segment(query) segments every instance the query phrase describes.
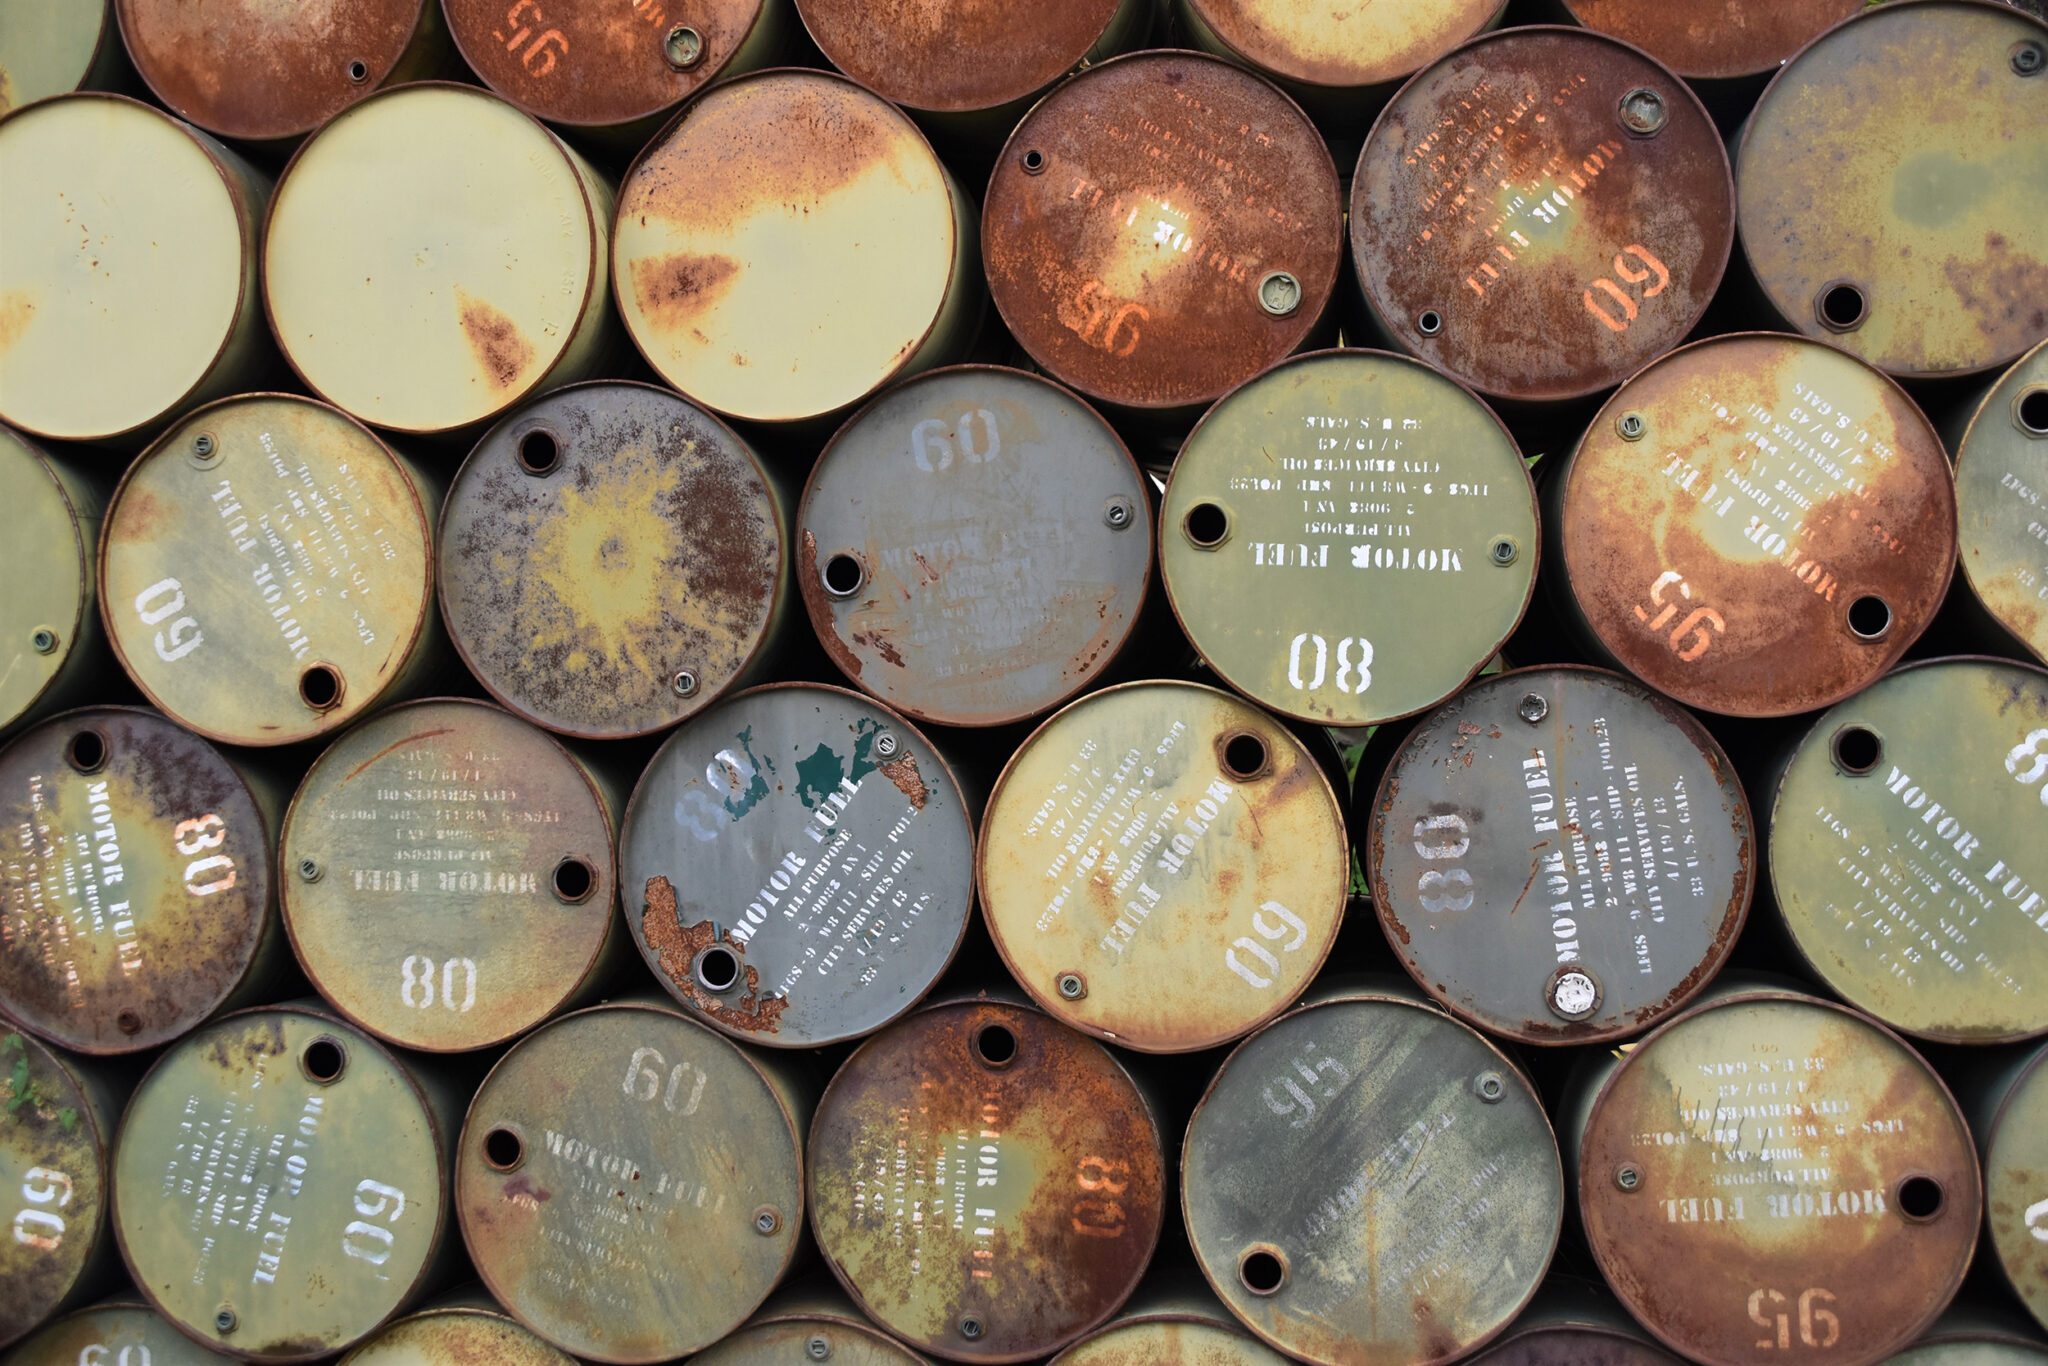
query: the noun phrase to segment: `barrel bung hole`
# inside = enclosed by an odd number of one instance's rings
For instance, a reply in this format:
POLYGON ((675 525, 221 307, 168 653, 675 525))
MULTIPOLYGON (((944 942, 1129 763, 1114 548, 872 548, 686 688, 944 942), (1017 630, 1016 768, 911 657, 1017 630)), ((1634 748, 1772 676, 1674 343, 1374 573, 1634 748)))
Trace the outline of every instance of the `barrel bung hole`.
POLYGON ((105 736, 97 730, 86 729, 75 733, 66 746, 65 757, 70 766, 81 773, 88 774, 99 771, 107 763, 109 748, 105 736))
POLYGON ((1898 1208, 1907 1219, 1918 1222, 1930 1221, 1940 1214, 1945 1204, 1945 1192, 1941 1183, 1931 1176, 1915 1175, 1900 1181, 1895 1197, 1898 1208))
POLYGON ((2024 391, 2019 396, 2014 409, 2020 426, 2032 436, 2048 436, 2048 386, 2037 386, 2024 391))
POLYGON ((1203 548, 1210 548, 1222 543, 1229 531, 1229 517, 1222 507, 1213 503, 1203 502, 1191 507, 1184 519, 1184 530, 1187 537, 1194 545, 1203 548))
POLYGON ((318 1084, 331 1084, 343 1076, 347 1063, 346 1049, 338 1039, 323 1035, 310 1042, 301 1055, 301 1067, 307 1077, 318 1084))
POLYGON ((1853 284, 1846 282, 1835 282, 1823 288, 1818 300, 1818 311, 1823 324, 1834 331, 1852 331, 1866 319, 1867 300, 1862 290, 1853 284))
POLYGON ((1260 736, 1248 731, 1239 731, 1226 736, 1221 746, 1221 762, 1226 774, 1238 781, 1248 781, 1259 776, 1266 770, 1269 760, 1268 746, 1260 736))
POLYGON ((701 952, 696 959, 694 972, 699 984, 711 992, 723 992, 731 989, 740 979, 741 965, 737 954, 729 947, 714 944, 701 952))
POLYGON ((1833 756, 1837 765, 1846 772, 1859 775, 1869 773, 1878 765, 1883 753, 1881 738, 1874 732, 1862 726, 1845 726, 1838 730, 1832 738, 1833 756))
POLYGON ((551 886, 558 899, 568 903, 578 903, 588 898, 595 888, 597 880, 595 869, 587 860, 573 856, 562 859, 556 866, 551 876, 551 886))
POLYGON ((851 553, 841 552, 828 557, 822 571, 822 582, 828 593, 837 597, 848 597, 858 592, 864 583, 865 576, 864 569, 859 559, 851 553))
POLYGON ((1865 640, 1874 641, 1886 636, 1892 624, 1893 616, 1888 604, 1882 597, 1866 594, 1856 598, 1850 603, 1847 613, 1847 621, 1852 633, 1865 640))
POLYGON ((517 1132, 507 1127, 494 1127, 485 1134, 483 1142, 483 1153, 486 1163, 494 1169, 503 1172, 517 1168, 523 1160, 524 1152, 523 1140, 517 1132))
POLYGON ((982 1027, 974 1033, 971 1046, 976 1057, 985 1065, 992 1068, 1005 1067, 1013 1061, 1017 1052, 1017 1041, 1015 1035, 1008 1027, 998 1024, 990 1024, 982 1027))
POLYGON ((343 683, 340 673, 331 665, 320 663, 308 667, 300 675, 299 690, 303 703, 312 711, 323 712, 331 709, 341 702, 343 683))
POLYGON ((558 467, 560 456, 559 444, 553 433, 537 427, 521 436, 516 446, 516 459, 522 470, 531 476, 540 477, 552 472, 558 467))
POLYGON ((1277 1250, 1264 1246, 1256 1246, 1246 1251, 1240 1259, 1238 1270, 1241 1283, 1254 1295, 1269 1296, 1280 1290, 1287 1278, 1287 1265, 1277 1250))

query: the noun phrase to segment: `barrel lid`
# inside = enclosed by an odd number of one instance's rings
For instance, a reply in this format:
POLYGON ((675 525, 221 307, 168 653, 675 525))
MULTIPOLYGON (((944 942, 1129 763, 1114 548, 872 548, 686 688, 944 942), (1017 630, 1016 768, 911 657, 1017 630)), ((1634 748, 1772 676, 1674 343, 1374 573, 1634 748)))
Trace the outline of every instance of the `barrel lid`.
POLYGON ((205 1349, 178 1332, 163 1317, 140 1303, 106 1303, 60 1317, 23 1343, 14 1359, 28 1366, 49 1362, 54 1366, 225 1366, 236 1359, 205 1349))
POLYGON ((13 1211, 9 1237, 0 1240, 0 1272, 8 1291, 0 1300, 0 1348, 19 1338, 49 1316, 74 1290, 102 1243, 108 1202, 106 1140, 84 1085, 62 1058, 33 1038, 0 1025, 0 1185, 13 1211))
POLYGON ((1955 375, 2004 366, 2048 334, 2048 176, 2039 174, 2048 154, 2048 23, 1991 0, 1930 0, 1871 8, 1821 35, 1781 68, 1747 120, 1735 160, 1743 249, 1766 297, 1790 325, 1895 375, 1955 375))
POLYGON ((1599 1269, 1633 1315, 1672 1350, 1707 1366, 1751 1366, 1823 1347, 1842 1366, 1870 1366, 1910 1343, 1951 1299, 1970 1259, 1983 1200, 1970 1136, 1947 1090, 1923 1060, 1895 1036, 1853 1011, 1807 996, 1753 991, 1724 997, 1669 1021, 1627 1053, 1595 1098, 1581 1141, 1577 1168, 1582 1216, 1599 1269))
POLYGON ((1977 1135, 1984 1152, 1984 1177, 1990 1239, 1997 1260, 2025 1308, 2044 1327, 2048 1327, 2048 1063, 2048 1045, 2036 1052, 2011 1088, 1988 1132, 1977 1135))
POLYGON ((1556 1143, 1537 1094, 1513 1064, 1476 1031, 1415 1000, 1361 990, 1297 1010, 1243 1042, 1217 1072, 1191 1119, 1182 1161, 1183 1206, 1196 1259, 1227 1307, 1259 1337, 1292 1357, 1321 1364, 1385 1359, 1430 1366, 1466 1355, 1504 1329, 1535 1293, 1556 1246, 1566 1197, 1556 1143))
POLYGON ((1051 709, 1098 678, 1128 641, 1145 599, 1153 560, 1149 496, 1142 474, 1114 430, 1076 395, 1038 376, 990 366, 962 366, 915 377, 870 404, 834 436, 813 468, 801 505, 798 576, 812 624, 836 664, 867 691, 921 721, 954 725, 995 725, 1022 720, 1051 709))
POLYGON ((401 1063, 374 1040, 333 1018, 299 1005, 238 1012, 202 1028, 162 1055, 137 1089, 123 1120, 114 1157, 115 1227, 125 1261, 138 1289, 188 1336, 218 1350, 274 1362, 306 1362, 346 1349, 379 1327, 412 1294, 437 1252, 445 1222, 443 1138, 418 1086, 401 1063))
POLYGON ((738 1039, 778 1047, 815 1047, 868 1034, 915 1006, 945 970, 964 935, 973 895, 974 827, 959 786, 926 737, 894 713, 858 693, 821 685, 788 682, 743 692, 680 728, 648 764, 627 808, 620 850, 622 901, 636 945, 663 988, 699 1018, 738 1039))
POLYGON ((505 1315, 476 1308, 446 1308, 415 1314, 397 1321, 343 1359, 339 1366, 575 1366, 574 1360, 505 1315))
POLYGON ((0 543, 6 544, 12 571, 22 582, 35 585, 34 593, 12 592, 0 597, 0 732, 28 713, 44 695, 78 647, 92 595, 93 532, 42 450, 10 429, 0 425, 0 543))
POLYGON ((997 0, 798 0, 797 9, 809 34, 833 65, 898 105, 922 111, 966 113, 998 109, 1042 90, 1084 63, 1122 8, 1122 0, 1066 0, 1054 6, 1028 6, 997 0))
POLYGON ((1055 1359, 1059 1366, 1287 1366, 1287 1359, 1232 1326, 1201 1320, 1156 1318, 1113 1323, 1074 1345, 1055 1359))
POLYGON ((1865 0, 1720 0, 1714 7, 1673 6, 1666 0, 1563 0, 1576 22, 1638 47, 1681 76, 1696 80, 1744 77, 1773 72, 1817 34, 1868 5, 1865 0))
POLYGON ((602 183, 541 124, 499 97, 472 86, 424 82, 387 89, 343 111, 303 144, 280 178, 265 228, 263 274, 268 319, 287 360, 314 393, 380 428, 419 433, 451 432, 495 417, 541 386, 574 340, 594 292, 601 296, 609 197, 602 183))
POLYGON ((617 739, 666 729, 718 699, 763 653, 786 596, 784 519, 779 498, 754 451, 724 423, 666 389, 608 380, 555 390, 509 415, 478 444, 454 479, 441 515, 439 594, 448 629, 466 663, 497 699, 531 721, 569 735, 617 739))
POLYGON ((927 1360, 880 1332, 839 1318, 810 1320, 789 1319, 743 1326, 692 1360, 692 1366, 787 1366, 808 1361, 830 1361, 835 1366, 927 1366, 927 1360))
POLYGON ((1053 1352, 1105 1321, 1130 1296, 1156 1247, 1164 1214, 1166 1171, 1157 1121, 1121 1064, 1102 1046, 1031 1008, 984 998, 939 1004, 897 1023, 866 1041, 842 1066, 820 1102, 811 1135, 812 1230, 830 1267, 866 1313, 895 1336, 923 1351, 969 1362, 1018 1363, 1053 1352))
POLYGON ((1312 86, 1336 88, 1370 87, 1398 81, 1496 22, 1506 0, 1456 0, 1424 6, 1391 6, 1370 0, 1336 0, 1310 5, 1293 0, 1185 0, 1189 11, 1232 53, 1265 73, 1312 86))
POLYGON ((378 713, 338 738, 308 771, 287 814, 280 846, 282 910, 298 960, 315 986, 348 1019, 393 1044, 430 1051, 458 1051, 504 1042, 547 1018, 583 985, 607 940, 615 897, 611 826, 601 797, 581 765, 548 735, 485 703, 451 699, 404 704, 378 713))
POLYGON ((858 402, 904 371, 967 280, 957 276, 962 238, 973 240, 965 204, 926 139, 900 110, 846 78, 822 71, 787 69, 747 74, 706 90, 642 151, 620 186, 612 283, 627 330, 659 375, 698 403, 729 416, 767 422, 815 419, 858 402))
POLYGON ((1535 402, 1576 398, 1609 388, 1683 340, 1701 318, 1722 277, 1734 235, 1735 209, 1727 154, 1708 113, 1682 80, 1634 48, 1583 29, 1537 26, 1500 30, 1464 44, 1416 75, 1383 111, 1368 136, 1352 183, 1350 245, 1368 304, 1401 346, 1489 395, 1535 402))
POLYGON ((119 45, 119 36, 112 19, 111 0, 18 0, 9 6, 7 27, 0 34, 0 114, 40 99, 76 90, 86 81, 108 44, 119 45))
POLYGON ((185 124, 137 100, 86 92, 47 100, 0 118, 0 159, 8 168, 7 194, 0 196, 0 240, 6 241, 10 277, 0 295, 0 420, 42 438, 105 441, 150 426, 184 407, 227 347, 252 281, 257 206, 204 140, 185 124))
POLYGON ((1992 616, 2038 659, 2048 663, 2048 551, 2043 550, 2042 510, 2048 495, 2048 340, 2019 360, 1996 384, 1977 409, 1956 451, 1955 469, 1959 530, 1959 561, 1967 583, 1992 616))
POLYGON ((607 1362, 653 1363, 696 1352, 737 1327, 766 1297, 794 1255, 804 1196, 801 1141, 796 1120, 770 1081, 740 1048, 667 1007, 617 1003, 564 1016, 525 1037, 495 1066, 471 1105, 456 1163, 455 1194, 468 1251, 491 1294, 531 1330, 578 1357, 607 1362))
POLYGON ((1176 616, 1203 659, 1233 686, 1268 709, 1320 724, 1359 728, 1415 713, 1442 702, 1481 670, 1517 625, 1535 587, 1539 535, 1535 492, 1515 442, 1498 418, 1464 386, 1427 365, 1385 353, 1347 349, 1294 357, 1245 384, 1209 411, 1182 448, 1161 503, 1161 573, 1176 616))
POLYGON ((1332 295, 1342 251, 1342 202, 1335 170, 1320 136, 1295 104, 1266 81, 1217 57, 1183 51, 1145 51, 1097 64, 1042 99, 1013 131, 995 167, 983 209, 983 255, 993 299, 1013 335, 1041 369, 1093 399, 1140 410, 1203 406, 1302 345, 1332 295))

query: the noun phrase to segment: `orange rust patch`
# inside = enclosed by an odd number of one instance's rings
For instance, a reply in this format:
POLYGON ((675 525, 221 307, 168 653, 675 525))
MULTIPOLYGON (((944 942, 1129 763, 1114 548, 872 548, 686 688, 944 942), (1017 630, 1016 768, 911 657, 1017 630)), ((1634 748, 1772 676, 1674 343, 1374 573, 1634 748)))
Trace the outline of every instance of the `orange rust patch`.
POLYGON ((489 304, 456 290, 461 313, 461 325, 480 365, 495 387, 505 389, 512 387, 535 359, 535 349, 510 318, 489 304))
POLYGON ((879 766, 879 771, 904 793, 915 809, 922 810, 926 804, 929 796, 928 790, 919 773, 914 757, 906 754, 899 758, 879 766))
POLYGON ((725 255, 678 252, 656 257, 636 259, 630 262, 636 298, 642 314, 661 327, 679 330, 719 296, 741 269, 739 261, 725 255))
POLYGON ((642 930, 646 943, 656 950, 662 972, 687 998, 689 1002, 718 1024, 747 1033, 774 1033, 788 1003, 786 998, 760 996, 758 969, 744 961, 744 948, 727 934, 721 937, 709 919, 686 928, 679 924, 674 888, 666 876, 648 878, 642 930), (723 942, 738 958, 744 973, 745 990, 732 1005, 700 990, 692 968, 698 954, 716 942, 723 942))

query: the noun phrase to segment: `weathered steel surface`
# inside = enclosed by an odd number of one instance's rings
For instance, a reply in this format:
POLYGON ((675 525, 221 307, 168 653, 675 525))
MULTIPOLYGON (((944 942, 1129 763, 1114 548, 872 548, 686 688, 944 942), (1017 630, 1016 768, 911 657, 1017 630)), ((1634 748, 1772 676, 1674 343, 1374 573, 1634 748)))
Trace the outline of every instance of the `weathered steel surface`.
POLYGON ((94 681, 88 672, 103 645, 96 606, 96 550, 104 506, 104 491, 84 477, 79 466, 56 459, 10 429, 0 425, 0 543, 7 547, 10 569, 19 584, 32 589, 0 595, 0 735, 94 681))
POLYGON ((1983 1158, 1986 1210, 1991 1245, 1998 1264, 2026 1308, 2043 1327, 2048 1329, 2048 1044, 2028 1054, 1998 1098, 1987 1123, 1978 1125, 1976 1136, 1983 1158))
POLYGON ((2048 662, 2048 517, 2044 517, 2044 499, 2048 499, 2048 341, 2043 342, 2006 372, 1977 409, 1954 454, 1960 565, 1966 584, 1995 619, 2040 661, 2048 662))
POLYGON ((1165 1168, 1157 1122, 1120 1063, 1105 1048, 1030 1008, 984 999, 939 1004, 877 1034, 850 1057, 823 1096, 811 1137, 812 1228, 828 1264, 867 1314, 914 1348, 958 1361, 1022 1362, 1058 1349, 1106 1320, 1134 1289, 1157 1243, 1163 1217, 1165 1168))
POLYGON ((1352 185, 1350 242, 1361 285, 1377 321, 1404 347, 1488 395, 1531 401, 1572 399, 1610 387, 1679 343, 1698 322, 1724 273, 1736 226, 1728 158, 1710 117, 1681 79, 1633 49, 1597 34, 1570 28, 1505 29, 1464 44, 1417 75, 1381 114, 1367 139, 1352 185))
POLYGON ((1061 1353, 1049 1366, 1287 1366, 1287 1359, 1243 1331, 1214 1297, 1189 1288, 1181 1293, 1154 1294, 1152 1284, 1140 1289, 1132 1305, 1111 1322, 1061 1353))
POLYGON ((1283 1018, 1240 1045, 1219 1070, 1190 1122, 1182 1163, 1182 1193, 1191 1243, 1205 1275, 1233 1313, 1261 1338, 1291 1356, 1327 1366, 1376 1360, 1431 1366, 1468 1354, 1504 1329, 1535 1293, 1557 1243, 1565 1197, 1557 1146, 1538 1096, 1516 1067, 1477 1032, 1423 1004, 1404 987, 1346 989, 1283 1018))
POLYGON ((1177 0, 1176 8, 1195 41, 1282 81, 1343 90, 1385 85, 1404 78, 1498 21, 1506 0, 1456 0, 1423 6, 1391 4, 1384 0, 1328 0, 1324 3, 1305 3, 1301 0, 1177 0))
POLYGON ((768 1294, 794 1255, 803 1210, 802 1112, 788 1091, 738 1047, 666 1007, 629 1003, 598 1007, 556 1020, 516 1044, 486 1079, 471 1105, 456 1163, 455 1197, 469 1254, 492 1295, 530 1329, 576 1356, 604 1362, 654 1363, 700 1350, 739 1325, 768 1294))
POLYGON ((1038 93, 1074 69, 1115 50, 1114 38, 1129 32, 1142 5, 1126 0, 1068 0, 1049 6, 1018 5, 1009 0, 798 0, 797 8, 810 35, 834 66, 901 106, 924 111, 965 113, 995 109, 1038 93))
POLYGON ((125 1115, 114 1155, 115 1229, 131 1276, 155 1308, 197 1341, 235 1356, 266 1362, 305 1362, 345 1350, 374 1331, 412 1296, 448 1232, 446 1134, 425 1093, 403 1063, 366 1035, 313 1008, 291 1005, 239 1012, 204 1027, 162 1055, 140 1085, 125 1115))
POLYGON ((1803 739, 1773 791, 1758 794, 1770 804, 1769 853, 1772 887, 1796 945, 1815 975, 1844 1000, 1907 1033, 1948 1042, 1991 1043, 2048 1033, 2048 813, 2036 799, 2048 767, 2048 673, 2002 660, 1944 660, 1904 667, 1821 717, 1803 739))
POLYGON ((22 1366, 231 1366, 234 1358, 203 1348, 176 1331, 164 1318, 140 1303, 105 1302, 58 1319, 22 1344, 15 1359, 22 1366))
POLYGON ((1956 1104, 1931 1069, 1896 1037, 1849 1009, 1780 991, 1729 994, 1667 1023, 1610 1068, 1580 1122, 1576 1170, 1587 1239, 1606 1279, 1636 1318, 1672 1349, 1706 1366, 1743 1366, 1794 1358, 1868 1366, 1910 1343, 1950 1300, 1970 1260, 1982 1202, 1976 1159, 1956 1104))
POLYGON ((1186 442, 1163 496, 1160 524, 1162 576, 1176 615, 1198 652, 1233 686, 1271 710, 1321 724, 1359 728, 1415 713, 1442 702, 1484 667, 1519 621, 1534 589, 1539 549, 1536 497, 1516 443, 1494 414, 1468 390, 1424 364, 1385 353, 1346 349, 1297 357, 1252 380, 1213 408, 1186 442))
POLYGON ((930 1366, 927 1359, 888 1337, 861 1315, 836 1284, 820 1274, 821 1282, 781 1290, 746 1324, 691 1361, 693 1366, 792 1366, 796 1363, 830 1361, 837 1366, 930 1366))
POLYGON ((1940 439, 1898 384, 1833 348, 1778 334, 1744 334, 1695 343, 1644 370, 1608 400, 1545 495, 1561 498, 1561 512, 1545 520, 1552 550, 1562 549, 1564 594, 1600 646, 1631 673, 1687 705, 1740 717, 1790 715, 1831 705, 1868 685, 1899 659, 1939 609, 1955 560, 1953 479, 1940 439))
POLYGON ((622 183, 611 277, 627 329, 655 371, 693 400, 723 414, 773 423, 817 419, 858 403, 889 381, 952 358, 971 339, 980 295, 973 269, 976 229, 971 207, 914 123, 880 97, 834 73, 789 69, 746 75, 705 92, 643 150, 622 183))
POLYGON ((423 1311, 394 1323, 343 1359, 339 1366, 576 1366, 575 1360, 501 1313, 479 1308, 454 1307, 423 1311))
POLYGON ((1603 1287, 1592 1282, 1554 1280, 1546 1284, 1531 1305, 1490 1349, 1471 1359, 1469 1366, 1681 1366, 1680 1362, 1652 1342, 1603 1287))
POLYGON ((274 808, 267 813, 237 770, 211 746, 155 713, 121 706, 65 712, 22 734, 0 753, 0 1012, 67 1048, 91 1054, 128 1053, 161 1046, 184 1035, 261 976, 266 940, 275 940, 273 837, 274 808))
POLYGON ((1234 695, 1187 682, 1126 684, 1085 697, 1046 722, 1011 758, 985 809, 978 871, 981 902, 989 929, 1014 977, 1042 1006, 1066 1023, 1123 1046, 1149 1052, 1191 1052, 1235 1039, 1277 1015, 1300 995, 1329 953, 1345 911, 1349 862, 1341 806, 1313 755, 1279 723, 1234 695))
POLYGON ((544 1020, 589 984, 613 926, 615 891, 612 829, 603 798, 580 763, 550 737, 483 702, 438 699, 389 708, 340 737, 309 770, 285 819, 280 849, 282 911, 298 960, 317 989, 351 1021, 392 1043, 430 1051, 459 1051, 507 1041, 544 1020))
POLYGON ((665 389, 607 380, 555 391, 513 413, 480 442, 455 477, 441 517, 440 599, 451 636, 470 668, 499 701, 538 724, 575 736, 618 738, 664 730, 720 698, 739 681, 759 674, 776 628, 790 609, 786 518, 775 486, 747 443, 723 423, 665 389))
POLYGON ((2048 24, 1990 0, 1941 0, 1937 3, 1883 5, 1823 35, 1780 70, 1747 122, 1736 160, 1742 245, 1767 297, 1789 326, 1898 375, 1953 375, 2004 366, 2048 334, 2048 24))
POLYGON ((113 15, 112 0, 10 0, 5 29, 0 31, 0 114, 33 101, 83 88, 101 88, 104 82, 95 75, 110 75, 123 47, 113 15))
MULTIPOLYGON (((9 1236, 0 1239, 0 1279, 7 1291, 0 1299, 0 1349, 33 1330, 75 1294, 105 1255, 108 1200, 108 1148, 114 1117, 64 1059, 32 1038, 0 1026, 0 1214, 7 1218, 9 1236)), ((24 1366, 36 1359, 24 1349, 24 1366)))
POLYGON ((1319 135, 1291 100, 1257 76, 1204 53, 1154 51, 1134 54, 1093 67, 1040 101, 1013 131, 998 160, 984 205, 984 261, 994 300, 1017 341, 1045 371, 1093 399, 1136 409, 1189 410, 1209 403, 1301 345, 1324 312, 1340 264, 1342 204, 1335 169, 1319 135))
POLYGON ((268 318, 287 360, 314 393, 376 426, 414 433, 453 433, 492 419, 538 391, 594 374, 608 345, 607 258, 613 202, 612 187, 580 156, 516 106, 473 86, 423 82, 380 92, 336 116, 303 144, 282 175, 264 231, 263 281, 268 318))
POLYGON ((1828 27, 1867 7, 1867 0, 1717 0, 1675 6, 1666 0, 1563 0, 1572 17, 1585 26, 1637 46, 1679 75, 1694 79, 1743 77, 1772 72, 1828 27))
POLYGON ((974 839, 971 813, 950 770, 921 733, 886 708, 844 689, 793 682, 745 692, 684 725, 651 760, 627 808, 620 845, 622 902, 635 942, 661 986, 699 1018, 738 1039, 779 1047, 811 1047, 861 1036, 902 1015, 930 990, 960 944, 972 902, 974 839))
POLYGON ((117 654, 142 692, 182 725, 223 743, 264 746, 291 743, 334 731, 409 685, 426 634, 432 589, 431 488, 369 430, 336 409, 293 395, 242 396, 190 412, 131 466, 109 504, 99 551, 102 618, 117 654))
POLYGON ((917 377, 877 400, 842 428, 814 465, 799 513, 798 577, 813 627, 835 663, 866 690, 918 720, 951 725, 997 725, 1044 713, 1084 688, 1112 664, 1136 625, 1151 573, 1153 540, 1148 488, 1122 441, 1102 418, 1071 393, 1035 375, 970 365, 917 377))

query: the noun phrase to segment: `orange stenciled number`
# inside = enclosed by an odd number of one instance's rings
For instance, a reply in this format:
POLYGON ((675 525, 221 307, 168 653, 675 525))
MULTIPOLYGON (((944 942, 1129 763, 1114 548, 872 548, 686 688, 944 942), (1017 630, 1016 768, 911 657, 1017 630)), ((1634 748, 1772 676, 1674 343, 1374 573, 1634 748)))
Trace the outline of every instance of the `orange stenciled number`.
MULTIPOLYGON (((1631 292, 1612 280, 1603 277, 1595 280, 1582 296, 1586 309, 1607 328, 1616 333, 1624 332, 1640 313, 1640 306, 1631 292), (1619 318, 1609 306, 1610 301, 1619 305, 1621 312, 1619 318)), ((1614 258, 1613 271, 1626 284, 1639 287, 1644 300, 1660 295, 1670 283, 1670 270, 1642 244, 1631 244, 1614 258), (1643 263, 1641 267, 1634 266, 1629 259, 1632 254, 1643 263), (1655 284, 1645 284, 1654 277, 1655 284)))
POLYGON ((1088 1237, 1115 1238, 1123 1235, 1126 1224, 1125 1212, 1116 1197, 1125 1192, 1129 1179, 1129 1164, 1119 1160, 1110 1160, 1091 1155, 1081 1159, 1077 1173, 1077 1185, 1088 1194, 1075 1202, 1071 1222, 1075 1232, 1088 1237))

